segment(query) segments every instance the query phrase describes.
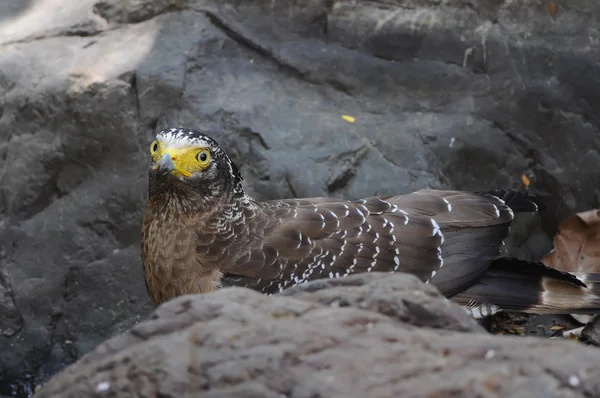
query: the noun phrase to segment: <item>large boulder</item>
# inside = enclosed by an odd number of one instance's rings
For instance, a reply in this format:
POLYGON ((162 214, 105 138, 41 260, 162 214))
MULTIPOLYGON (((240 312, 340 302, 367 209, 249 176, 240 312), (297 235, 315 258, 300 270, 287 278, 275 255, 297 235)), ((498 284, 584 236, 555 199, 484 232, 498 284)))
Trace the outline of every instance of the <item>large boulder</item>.
POLYGON ((600 350, 592 350, 573 342, 544 340, 536 338, 500 337, 479 333, 480 327, 458 307, 444 298, 433 288, 408 275, 368 274, 348 276, 341 285, 325 287, 316 282, 307 283, 305 290, 292 292, 287 297, 265 296, 248 289, 228 288, 211 294, 180 297, 163 305, 147 320, 138 324, 128 331, 104 343, 50 381, 36 394, 36 398, 136 397, 142 396, 179 397, 451 397, 512 396, 559 397, 584 397, 600 395, 600 350), (453 326, 438 330, 442 323, 453 326))
POLYGON ((322 0, 289 1, 187 0, 26 0, 0 3, 0 354, 0 395, 22 395, 109 337, 127 329, 151 312, 142 277, 139 252, 141 212, 146 189, 147 150, 153 134, 165 126, 195 127, 213 133, 240 166, 249 192, 260 199, 320 195, 355 198, 366 195, 400 193, 426 187, 481 189, 521 187, 521 174, 526 174, 550 206, 541 228, 535 219, 522 221, 510 246, 514 254, 538 259, 551 246, 547 234, 567 213, 600 206, 600 121, 595 110, 600 108, 598 3, 594 0, 572 0, 553 7, 530 0, 438 2, 422 0, 353 2, 322 0), (355 117, 354 124, 341 119, 343 114, 355 117))

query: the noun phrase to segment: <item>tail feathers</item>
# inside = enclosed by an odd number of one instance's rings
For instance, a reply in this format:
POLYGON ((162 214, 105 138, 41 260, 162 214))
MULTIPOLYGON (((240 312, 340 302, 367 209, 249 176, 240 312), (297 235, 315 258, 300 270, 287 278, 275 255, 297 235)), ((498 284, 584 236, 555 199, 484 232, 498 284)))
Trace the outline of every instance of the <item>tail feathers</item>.
POLYGON ((521 312, 543 314, 591 314, 600 313, 600 274, 581 274, 575 275, 547 267, 541 263, 525 261, 513 258, 498 258, 492 262, 487 272, 470 288, 452 297, 452 300, 460 304, 477 319, 500 311, 521 312))
POLYGON ((501 200, 516 213, 519 212, 534 212, 546 210, 546 205, 540 197, 535 195, 531 195, 526 192, 520 192, 513 190, 494 190, 490 191, 475 192, 476 194, 494 197, 501 200))
POLYGON ((572 275, 576 277, 580 281, 585 284, 588 290, 595 294, 600 296, 600 273, 573 273, 572 275))

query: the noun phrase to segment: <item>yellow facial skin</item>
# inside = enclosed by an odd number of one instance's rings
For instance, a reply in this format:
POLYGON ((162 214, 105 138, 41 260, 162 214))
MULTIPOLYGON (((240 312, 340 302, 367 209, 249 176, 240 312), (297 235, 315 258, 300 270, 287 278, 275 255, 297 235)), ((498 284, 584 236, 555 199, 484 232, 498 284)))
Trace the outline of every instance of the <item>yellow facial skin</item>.
POLYGON ((196 147, 171 148, 156 140, 150 144, 150 153, 155 164, 153 167, 156 171, 158 168, 158 164, 165 155, 169 156, 175 167, 169 172, 173 175, 179 177, 189 177, 195 173, 205 170, 210 164, 211 160, 210 150, 208 148, 196 147))

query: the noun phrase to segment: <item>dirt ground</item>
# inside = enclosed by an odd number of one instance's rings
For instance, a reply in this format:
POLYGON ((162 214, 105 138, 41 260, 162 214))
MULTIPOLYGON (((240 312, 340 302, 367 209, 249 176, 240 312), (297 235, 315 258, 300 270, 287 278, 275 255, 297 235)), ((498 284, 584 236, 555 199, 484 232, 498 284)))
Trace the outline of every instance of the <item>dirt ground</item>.
POLYGON ((592 328, 588 327, 582 336, 581 329, 587 324, 578 322, 575 318, 569 315, 541 315, 514 313, 500 313, 493 316, 482 320, 481 324, 491 333, 499 335, 507 335, 532 336, 543 337, 553 339, 572 339, 580 342, 584 344, 600 346, 600 342, 592 337, 594 334, 598 335, 598 327, 592 328), (588 329, 593 329, 594 333, 586 333, 588 329))

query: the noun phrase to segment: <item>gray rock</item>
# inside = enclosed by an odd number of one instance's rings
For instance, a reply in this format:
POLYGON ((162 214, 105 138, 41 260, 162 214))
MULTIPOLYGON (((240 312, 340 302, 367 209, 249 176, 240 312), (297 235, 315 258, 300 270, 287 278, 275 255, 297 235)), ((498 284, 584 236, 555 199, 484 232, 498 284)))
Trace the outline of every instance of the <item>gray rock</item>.
POLYGON ((591 343, 595 345, 600 346, 600 316, 594 316, 591 321, 586 324, 581 333, 583 338, 591 343))
POLYGON ((0 3, 0 353, 0 395, 12 395, 15 383, 27 391, 104 340, 134 324, 151 310, 141 275, 139 249, 141 210, 146 188, 147 148, 153 134, 165 126, 195 127, 213 133, 240 166, 249 192, 260 199, 321 195, 352 198, 376 194, 403 193, 426 187, 478 189, 521 187, 521 174, 528 174, 534 190, 547 198, 549 209, 541 220, 537 216, 518 223, 509 251, 522 257, 537 258, 551 246, 547 234, 569 213, 600 206, 600 133, 595 109, 600 108, 598 3, 592 0, 574 0, 560 5, 553 17, 542 4, 521 0, 503 3, 494 1, 431 2, 426 0, 361 2, 236 0, 80 0, 34 0, 0 3), (356 117, 355 124, 342 120, 342 114, 356 117))
MULTIPOLYGON (((323 288, 318 282, 309 282, 304 290, 290 293, 291 297, 265 296, 247 289, 227 288, 211 294, 183 296, 164 304, 148 320, 138 324, 128 331, 104 343, 52 379, 36 394, 35 398, 108 396, 215 397, 229 396, 242 397, 335 397, 512 396, 581 397, 600 395, 600 380, 597 368, 600 352, 572 342, 491 336, 483 333, 469 333, 414 326, 398 320, 396 314, 384 315, 395 303, 395 297, 379 298, 379 312, 360 308, 360 302, 369 303, 381 292, 394 288, 400 296, 421 295, 442 308, 451 304, 411 276, 399 275, 386 279, 356 275, 347 278, 345 286, 323 288), (328 291, 348 302, 348 307, 330 306, 323 294, 328 291)), ((417 323, 427 322, 418 311, 409 310, 417 323)))
POLYGON ((437 289, 430 285, 425 285, 413 275, 398 275, 378 272, 353 275, 345 278, 317 280, 312 283, 299 285, 289 288, 277 295, 290 296, 304 300, 313 301, 333 307, 346 307, 350 306, 378 312, 402 322, 421 327, 437 328, 447 330, 478 332, 484 332, 483 328, 461 308, 445 299, 437 289))

